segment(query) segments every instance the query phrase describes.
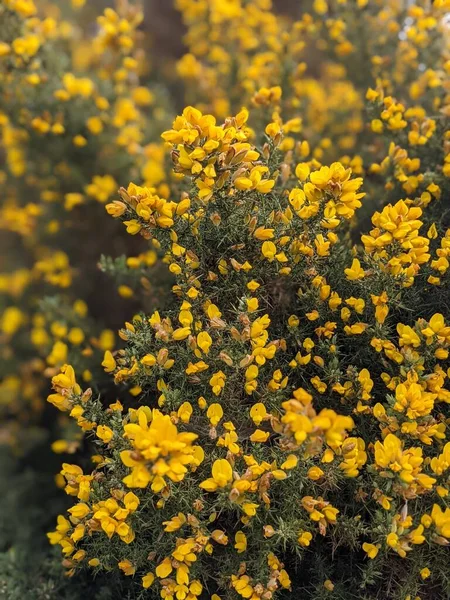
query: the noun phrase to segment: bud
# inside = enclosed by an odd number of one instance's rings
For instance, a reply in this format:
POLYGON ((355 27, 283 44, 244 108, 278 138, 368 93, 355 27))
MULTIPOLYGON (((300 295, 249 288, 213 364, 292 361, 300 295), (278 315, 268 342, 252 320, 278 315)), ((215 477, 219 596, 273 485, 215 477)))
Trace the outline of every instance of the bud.
POLYGON ((121 187, 118 192, 120 196, 126 203, 130 203, 130 197, 127 191, 124 187, 121 187))
POLYGON ((116 499, 117 500, 123 500, 121 499, 125 496, 125 492, 123 490, 117 489, 112 489, 110 492, 112 497, 116 499))
POLYGON ((63 559, 61 563, 64 568, 69 568, 73 566, 74 564, 73 562, 68 559, 63 559))
POLYGON ((254 360, 254 357, 250 355, 246 355, 240 362, 239 365, 241 368, 245 368, 252 364, 254 360))
POLYGON ((231 367, 233 365, 233 361, 229 355, 223 351, 219 353, 219 358, 229 366, 231 367))
POLYGON ((266 525, 263 527, 263 531, 264 537, 269 538, 273 536, 276 532, 272 526, 270 525, 266 525))
POLYGON ((233 488, 230 492, 229 494, 229 498, 231 502, 234 502, 239 498, 240 494, 239 490, 238 490, 235 488, 233 488))
POLYGON ((200 512, 201 511, 203 510, 204 506, 203 502, 199 499, 196 499, 193 503, 193 509, 200 512))
POLYGON ((437 536, 433 536, 432 540, 439 545, 444 546, 448 546, 450 543, 447 539, 441 536, 435 535, 437 536))
POLYGON ((199 526, 199 522, 197 518, 193 515, 192 514, 188 514, 187 520, 188 524, 192 527, 198 528, 199 526))
POLYGON ((257 217, 255 216, 253 216, 248 223, 249 233, 252 234, 256 228, 258 221, 257 217))
POLYGON ((158 352, 157 359, 158 364, 162 366, 166 362, 169 353, 167 348, 163 348, 158 352))
POLYGON ((221 223, 221 217, 217 212, 210 214, 210 219, 215 226, 219 226, 221 223))
POLYGON ((84 403, 88 401, 92 396, 92 390, 93 389, 89 388, 82 394, 81 399, 81 401, 84 403))

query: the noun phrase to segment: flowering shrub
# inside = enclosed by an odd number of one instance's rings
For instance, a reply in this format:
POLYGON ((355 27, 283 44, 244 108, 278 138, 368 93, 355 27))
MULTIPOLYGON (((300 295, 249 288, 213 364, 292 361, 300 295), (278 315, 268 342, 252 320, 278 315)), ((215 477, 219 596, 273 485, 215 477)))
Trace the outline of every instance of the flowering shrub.
MULTIPOLYGON (((83 171, 83 187, 61 175, 41 180, 43 168, 53 165, 49 156, 25 158, 34 133, 22 128, 24 108, 13 126, 11 105, 4 112, 9 177, 20 177, 31 163, 43 190, 28 217, 40 217, 49 234, 68 220, 43 209, 48 204, 64 214, 75 206, 65 193, 67 181, 84 209, 94 212, 99 201, 107 211, 100 217, 134 256, 100 259, 101 269, 120 281, 119 293, 136 301, 117 336, 89 321, 87 302, 70 296, 45 300, 30 318, 19 302, 36 307, 28 286, 37 278, 76 291, 68 255, 41 253, 41 228, 32 226, 39 259, 31 270, 5 276, 5 292, 15 288, 20 301, 4 310, 1 326, 10 350, 17 347, 23 376, 7 375, 5 393, 30 386, 26 368, 30 365, 40 391, 51 377, 49 401, 80 433, 53 442, 54 452, 79 453, 62 467, 57 479, 71 503, 47 538, 62 550, 62 565, 74 586, 81 572, 96 582, 106 573, 110 597, 218 600, 290 598, 444 598, 450 594, 447 560, 450 531, 449 351, 450 157, 447 1, 406 7, 399 3, 316 1, 295 20, 275 15, 269 1, 176 1, 186 23, 188 52, 177 64, 187 106, 154 144, 146 145, 157 117, 146 113, 149 90, 136 83, 140 47, 133 42, 140 16, 129 7, 127 19, 106 10, 91 48, 100 50, 100 66, 89 63, 99 81, 65 73, 51 97, 64 107, 80 93, 95 113, 66 137, 71 110, 61 112, 62 131, 54 133, 54 109, 25 122, 40 135, 62 135, 67 160, 83 171), (91 144, 102 166, 68 152, 78 134, 91 144), (95 90, 114 80, 107 105, 100 102, 95 90), (171 293, 148 298, 160 279, 171 293), (160 270, 150 281, 148 270, 155 262, 160 270)), ((14 86, 16 72, 32 66, 15 55, 40 49, 41 36, 29 33, 4 43, 5 81, 14 86)), ((2 1, 4 13, 32 32, 50 27, 34 16, 33 2, 2 1)), ((27 242, 24 224, 14 216, 25 195, 18 182, 11 186, 12 202, 3 209, 27 242)))

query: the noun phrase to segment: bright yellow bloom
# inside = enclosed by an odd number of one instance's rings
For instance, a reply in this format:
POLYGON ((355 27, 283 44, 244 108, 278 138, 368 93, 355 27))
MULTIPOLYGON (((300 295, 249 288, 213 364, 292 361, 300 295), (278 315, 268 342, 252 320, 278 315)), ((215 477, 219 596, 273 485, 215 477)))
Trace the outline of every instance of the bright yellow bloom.
POLYGON ((227 460, 223 459, 219 459, 214 461, 212 468, 212 478, 203 481, 199 486, 209 492, 213 492, 220 488, 226 487, 233 479, 233 473, 232 468, 230 464, 227 460))

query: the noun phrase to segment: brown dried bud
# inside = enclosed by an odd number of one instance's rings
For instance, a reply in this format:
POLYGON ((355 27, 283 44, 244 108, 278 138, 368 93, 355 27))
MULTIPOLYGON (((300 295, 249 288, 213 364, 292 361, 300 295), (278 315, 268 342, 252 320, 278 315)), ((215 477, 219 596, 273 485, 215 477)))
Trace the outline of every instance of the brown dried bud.
POLYGON ((226 183, 230 176, 230 171, 225 171, 216 179, 216 183, 215 185, 217 189, 221 189, 225 184, 226 183))
POLYGON ((92 531, 98 531, 101 529, 101 525, 100 522, 95 519, 89 519, 86 523, 87 527, 92 531))
POLYGON ((263 528, 263 533, 264 537, 269 538, 271 538, 276 532, 272 526, 270 525, 265 525, 263 528))
POLYGON ((219 353, 219 358, 229 366, 231 367, 233 365, 233 361, 229 355, 223 351, 219 353))
POLYGON ((81 397, 81 401, 84 403, 88 401, 92 396, 92 390, 93 389, 89 388, 85 390, 81 397))
POLYGON ((118 191, 118 192, 120 196, 125 202, 129 203, 130 201, 130 197, 127 191, 124 187, 121 187, 118 191))
MULTIPOLYGON (((215 317, 210 320, 210 326, 213 328, 218 329, 222 329, 226 327, 226 323, 222 319, 218 317, 215 317)), ((216 278, 217 280, 217 275, 216 278)))
POLYGON ((157 361, 159 365, 165 365, 163 364, 167 361, 169 352, 167 348, 162 348, 158 353, 157 357, 157 361))
POLYGON ((215 226, 219 226, 221 223, 221 217, 219 213, 215 212, 210 215, 210 219, 215 226))
POLYGON ((187 519, 188 524, 192 527, 196 527, 195 528, 199 527, 199 522, 197 518, 193 515, 192 514, 188 514, 187 519))
POLYGON ((229 164, 231 165, 235 165, 241 162, 245 157, 248 151, 247 148, 236 153, 230 161, 229 164))
POLYGON ((193 502, 193 506, 194 510, 199 511, 199 512, 203 510, 204 506, 203 502, 199 499, 197 499, 193 502))
POLYGON ((257 217, 255 216, 253 216, 248 223, 249 233, 252 234, 256 228, 258 221, 257 217))
POLYGON ((123 490, 115 488, 115 489, 110 490, 110 492, 111 496, 115 498, 117 500, 123 500, 121 499, 125 496, 125 492, 123 490))
POLYGON ((236 341, 241 341, 241 336, 239 332, 235 326, 231 327, 230 331, 232 338, 236 341))
POLYGON ((445 538, 441 536, 433 536, 432 540, 439 545, 443 546, 447 546, 450 545, 450 541, 445 538))
POLYGON ((242 267, 241 263, 240 263, 233 258, 230 258, 230 262, 235 271, 239 272, 240 271, 242 267))
POLYGON ((239 490, 235 488, 234 488, 230 491, 229 496, 230 501, 234 502, 239 498, 240 494, 239 490))
POLYGON ((73 561, 72 561, 68 559, 63 559, 61 563, 63 567, 68 568, 69 568, 75 565, 74 564, 73 561))
POLYGON ((241 368, 245 368, 252 364, 254 360, 254 357, 251 355, 247 355, 240 361, 239 365, 241 368))

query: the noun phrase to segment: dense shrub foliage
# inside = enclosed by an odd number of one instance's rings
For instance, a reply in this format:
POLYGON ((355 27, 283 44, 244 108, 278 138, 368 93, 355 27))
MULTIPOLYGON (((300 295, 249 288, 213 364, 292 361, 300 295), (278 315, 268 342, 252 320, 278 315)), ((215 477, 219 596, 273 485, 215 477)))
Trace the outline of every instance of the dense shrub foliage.
MULTIPOLYGON (((450 540, 449 476, 450 330, 449 292, 450 242, 450 65, 448 0, 410 4, 369 0, 317 0, 295 8, 293 16, 277 14, 269 0, 176 0, 184 24, 187 53, 174 65, 163 65, 141 29, 141 7, 123 0, 97 17, 96 27, 89 27, 92 7, 73 0, 78 18, 66 7, 24 0, 0 0, 0 120, 4 195, 1 210, 2 244, 8 252, 0 278, 2 355, 0 391, 4 443, 26 464, 29 450, 50 446, 61 466, 55 482, 69 497, 47 538, 60 552, 45 554, 46 577, 30 598, 108 598, 162 598, 168 600, 266 600, 288 598, 436 599, 449 597, 448 547, 450 540), (186 106, 177 117, 171 104, 186 106)), ((31 583, 22 581, 16 558, 3 556, 5 597, 23 598, 31 583)), ((16 477, 17 495, 8 496, 7 512, 39 482, 30 474, 25 482, 5 470, 4 480, 16 477)), ((40 493, 54 502, 37 517, 43 527, 62 500, 45 477, 40 493)), ((4 527, 5 549, 18 546, 9 527, 4 527)), ((35 458, 33 473, 46 471, 35 458)))

